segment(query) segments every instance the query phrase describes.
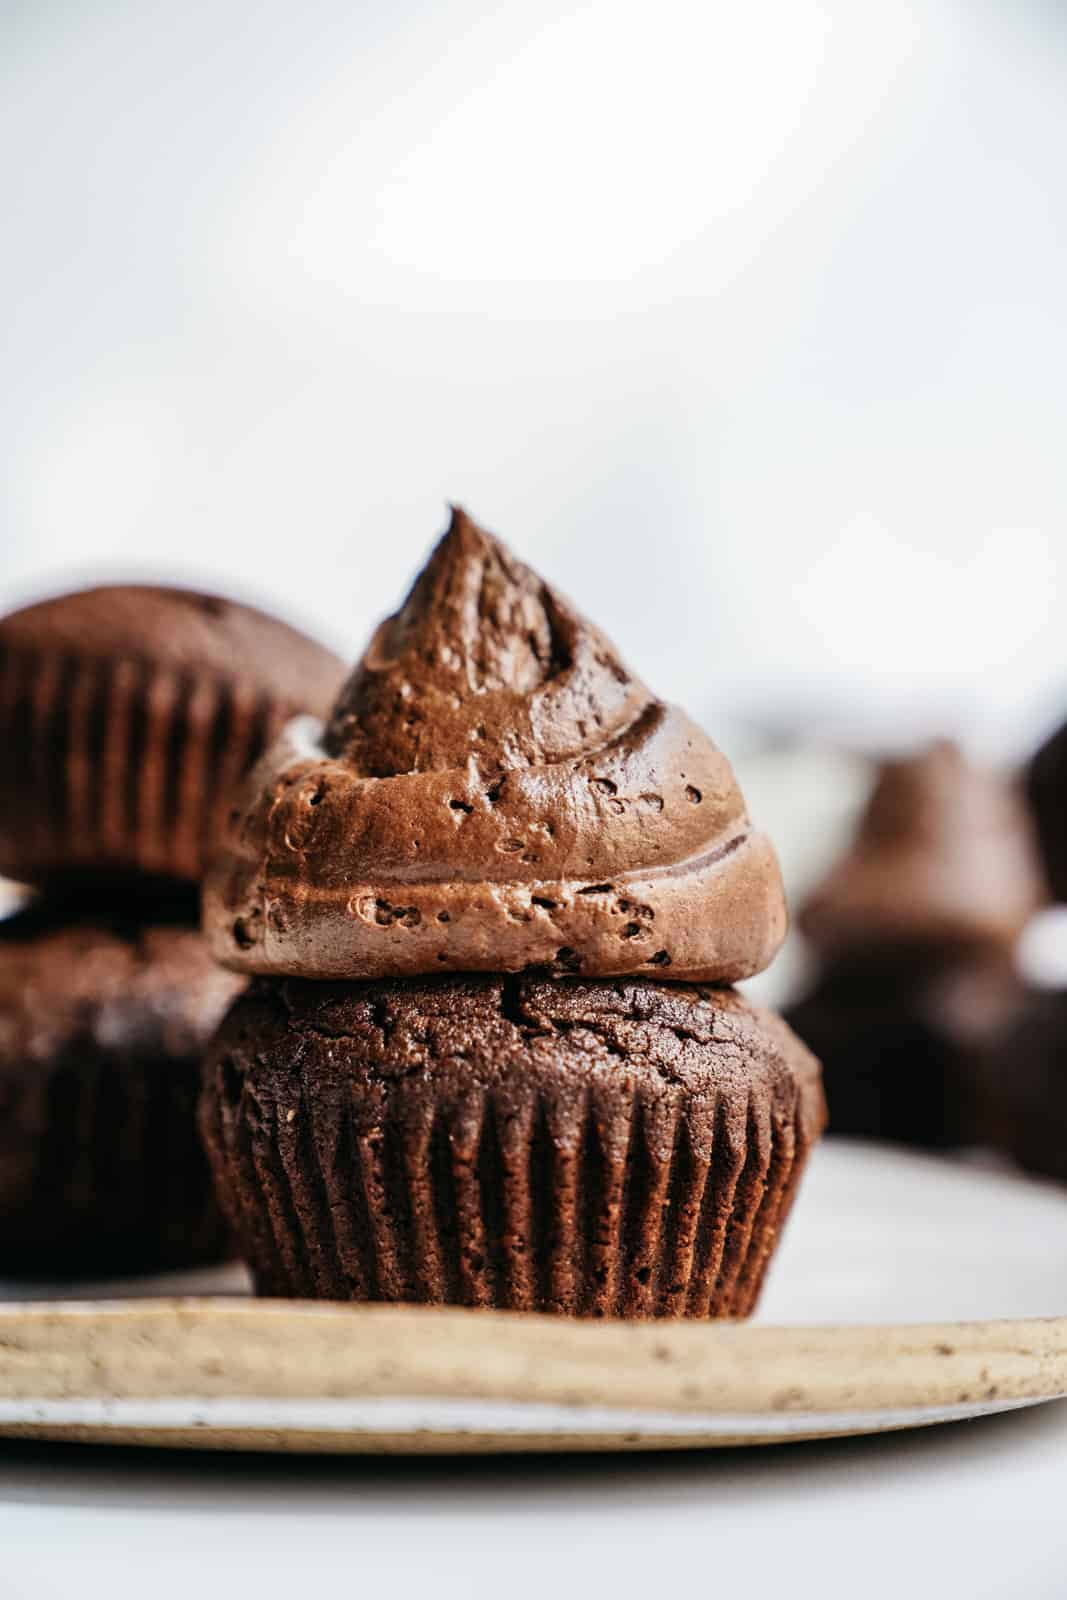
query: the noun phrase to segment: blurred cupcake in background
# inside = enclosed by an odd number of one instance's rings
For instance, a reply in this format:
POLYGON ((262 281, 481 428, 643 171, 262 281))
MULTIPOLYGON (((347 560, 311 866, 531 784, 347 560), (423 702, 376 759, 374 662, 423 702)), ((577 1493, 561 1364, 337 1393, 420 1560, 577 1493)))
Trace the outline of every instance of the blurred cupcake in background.
POLYGON ((981 1091, 983 1053, 1021 1003, 1022 988, 1012 963, 1016 942, 1046 894, 1030 823, 1021 799, 1009 781, 968 761, 956 745, 940 740, 920 754, 883 763, 851 844, 801 905, 797 920, 817 963, 813 982, 786 1014, 792 1026, 823 1062, 832 1131, 944 1148, 976 1142, 986 1130, 981 1091))
POLYGON ((1063 723, 1040 747, 1029 764, 1024 777, 1025 794, 1032 814, 1045 871, 1052 899, 1057 902, 1067 902, 1067 723, 1063 723))
POLYGON ((986 1107, 986 1131, 989 1142, 1034 1174, 1067 1182, 1067 912, 1058 908, 1053 917, 1038 919, 1026 935, 1020 963, 1027 984, 1021 1001, 990 1039, 984 1059, 984 1100, 986 1107))
POLYGON ((1054 905, 1032 921, 1019 944, 1019 969, 1025 987, 1022 1005, 1000 1026, 987 1051, 985 1085, 991 1141, 1033 1173, 1067 1182, 1067 903, 1067 754, 1067 727, 1065 723, 1039 748, 1026 770, 1024 784, 1054 905))
POLYGON ((0 924, 0 1269, 28 1276, 149 1270, 221 1259, 229 1243, 195 1127, 201 1050, 242 983, 213 964, 199 930, 199 879, 249 766, 293 710, 325 711, 344 669, 331 652, 271 616, 217 596, 163 587, 115 586, 76 591, 0 618, 0 870, 40 891, 0 924))
POLYGON ((250 606, 196 591, 147 584, 88 588, 33 604, 0 619, 0 874, 45 889, 96 888, 109 900, 117 890, 139 895, 160 880, 198 886, 242 776, 288 719, 300 711, 325 711, 340 680, 344 666, 330 651, 290 626, 250 606))
POLYGON ((0 923, 0 1261, 6 1271, 25 1276, 127 1272, 217 1261, 227 1252, 227 1239, 194 1121, 202 1052, 221 1016, 243 984, 214 964, 183 900, 155 904, 150 922, 135 908, 77 905, 42 897, 0 923))

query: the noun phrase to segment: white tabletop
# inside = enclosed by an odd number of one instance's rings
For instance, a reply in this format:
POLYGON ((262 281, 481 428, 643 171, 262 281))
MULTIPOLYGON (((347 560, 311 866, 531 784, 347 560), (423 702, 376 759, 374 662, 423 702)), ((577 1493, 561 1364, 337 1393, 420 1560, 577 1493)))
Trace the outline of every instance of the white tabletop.
POLYGON ((666 1591, 835 1597, 1062 1597, 1067 1591, 1063 1486, 1067 1447, 1067 1401, 1027 1411, 874 1439, 674 1456, 468 1460, 295 1460, 147 1455, 76 1447, 8 1446, 0 1450, 0 1588, 5 1600, 151 1596, 153 1600, 244 1594, 271 1600, 327 1584, 322 1593, 466 1600, 597 1594, 658 1597, 666 1591))
MULTIPOLYGON (((572 1595, 719 1594, 724 1583, 745 1600, 767 1593, 871 1600, 904 1595, 1022 1600, 1067 1596, 1067 1535, 1063 1513, 1067 1401, 996 1417, 859 1440, 676 1455, 470 1459, 287 1459, 135 1452, 71 1446, 0 1444, 0 1600, 170 1600, 294 1598, 313 1583, 341 1583, 336 1593, 385 1600, 565 1599, 572 1595)), ((1065 1203, 1063 1191, 966 1164, 940 1162, 913 1153, 830 1140, 820 1148, 761 1305, 760 1320, 785 1322, 1045 1315, 1063 1312, 1065 1203)))

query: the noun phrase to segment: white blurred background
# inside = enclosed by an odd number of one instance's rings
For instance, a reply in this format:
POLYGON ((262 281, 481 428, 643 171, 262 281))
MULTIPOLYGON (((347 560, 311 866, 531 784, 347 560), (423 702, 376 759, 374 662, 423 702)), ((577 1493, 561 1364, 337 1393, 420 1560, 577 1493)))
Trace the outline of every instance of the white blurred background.
POLYGON ((999 5, 945 0, 660 0, 660 4, 379 0, 185 0, 5 0, 0 45, 4 324, 0 608, 100 575, 160 575, 260 600, 354 654, 377 615, 394 605, 455 497, 598 618, 657 689, 686 703, 729 748, 729 729, 816 727, 878 741, 945 729, 1006 760, 1022 754, 1067 707, 1067 649, 1057 591, 1067 573, 1067 182, 1067 13, 1052 0, 999 5))

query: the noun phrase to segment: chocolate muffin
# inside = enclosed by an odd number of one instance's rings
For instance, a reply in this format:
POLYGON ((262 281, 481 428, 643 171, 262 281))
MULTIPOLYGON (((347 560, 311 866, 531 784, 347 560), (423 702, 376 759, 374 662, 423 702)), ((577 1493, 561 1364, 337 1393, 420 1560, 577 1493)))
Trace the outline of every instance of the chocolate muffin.
POLYGON ((983 1121, 980 1060, 987 1041, 1019 1004, 1020 989, 1012 964, 1012 949, 1026 921, 1041 902, 1043 887, 1026 814, 1012 787, 994 774, 970 765, 956 746, 942 741, 919 756, 883 765, 852 845, 800 909, 798 922, 820 961, 811 989, 785 1015, 822 1062, 833 1131, 945 1147, 972 1142, 981 1135, 983 1121))
POLYGON ((89 589, 30 606, 0 620, 0 744, 6 753, 0 771, 0 874, 45 886, 95 876, 112 889, 116 875, 146 875, 195 882, 202 876, 208 852, 221 832, 233 793, 246 769, 294 711, 326 711, 344 671, 337 657, 297 631, 254 609, 206 594, 168 588, 128 586, 89 589))
POLYGON ((517 975, 433 978, 356 983, 261 980, 231 1009, 214 1048, 204 1126, 235 1230, 242 1239, 260 1291, 268 1294, 490 1305, 577 1315, 744 1316, 750 1311, 823 1114, 817 1064, 779 1020, 750 1008, 735 992, 635 979, 590 982, 517 975))
POLYGON ((1067 724, 1063 724, 1037 751, 1025 773, 1025 791, 1036 828, 1045 871, 1053 899, 1061 902, 1067 900, 1067 724))
POLYGON ((1028 989, 1019 1008, 992 1037, 983 1060, 987 1141, 1012 1157, 1028 1171, 1063 1182, 1067 1181, 1067 989, 1028 989))
POLYGON ((833 1132, 945 1149, 985 1141, 988 1116, 983 1075, 979 1069, 989 1040, 1021 1003, 1019 983, 1007 953, 969 956, 955 965, 930 967, 926 951, 882 948, 829 964, 802 999, 786 1010, 789 1025, 821 1059, 833 1132))
POLYGON ((188 903, 157 907, 173 920, 149 925, 69 904, 38 902, 0 924, 0 1270, 23 1275, 133 1271, 221 1259, 228 1245, 197 1130, 195 1108, 204 1046, 242 983, 213 964, 198 930, 186 924, 188 903))
POLYGON ((574 1315, 745 1315, 752 1307, 779 1227, 824 1116, 817 1065, 778 1019, 754 1011, 724 985, 757 971, 772 958, 786 927, 780 876, 771 845, 751 824, 727 760, 681 712, 657 699, 620 661, 610 642, 459 510, 400 612, 380 627, 325 724, 299 718, 262 759, 204 890, 205 930, 220 960, 259 980, 224 1022, 207 1064, 201 1118, 223 1202, 263 1293, 534 1308, 574 1315))

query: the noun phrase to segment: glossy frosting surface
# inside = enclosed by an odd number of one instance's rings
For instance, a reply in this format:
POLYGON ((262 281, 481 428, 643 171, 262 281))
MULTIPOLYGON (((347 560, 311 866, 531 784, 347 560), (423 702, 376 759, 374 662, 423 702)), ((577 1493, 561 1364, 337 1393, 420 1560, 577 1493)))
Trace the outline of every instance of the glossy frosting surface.
POLYGON ((683 712, 661 701, 622 664, 608 639, 459 510, 400 611, 380 626, 324 725, 306 717, 293 721, 258 766, 205 896, 205 924, 217 957, 238 970, 320 978, 376 978, 438 972, 543 970, 589 976, 630 974, 729 983, 766 967, 785 934, 785 909, 777 861, 769 841, 752 828, 729 762, 683 712))

